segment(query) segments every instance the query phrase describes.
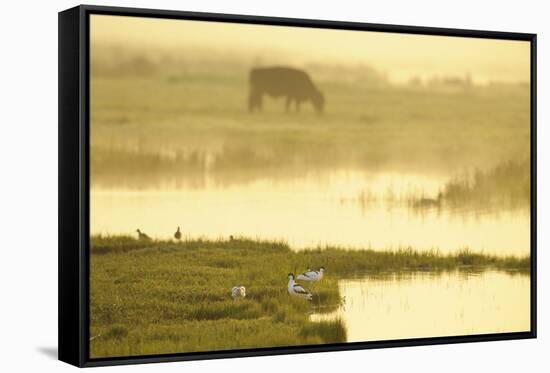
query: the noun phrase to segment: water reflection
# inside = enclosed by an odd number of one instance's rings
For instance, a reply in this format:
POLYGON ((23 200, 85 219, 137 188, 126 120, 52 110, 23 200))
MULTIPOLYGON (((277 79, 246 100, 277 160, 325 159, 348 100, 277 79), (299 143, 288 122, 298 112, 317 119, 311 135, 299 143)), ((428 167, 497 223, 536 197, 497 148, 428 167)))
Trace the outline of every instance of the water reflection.
POLYGON ((344 279, 339 281, 340 292, 345 298, 345 304, 338 310, 330 314, 314 314, 311 319, 315 321, 324 319, 341 318, 347 325, 348 342, 479 334, 526 331, 530 330, 530 277, 525 275, 510 275, 502 272, 486 271, 478 273, 456 272, 437 274, 427 272, 419 273, 391 274, 383 276, 369 276, 358 279, 344 279))
POLYGON ((132 234, 137 227, 157 238, 170 238, 177 226, 181 226, 183 235, 191 238, 204 237, 213 238, 235 236, 278 240, 283 239, 296 248, 331 245, 359 248, 392 249, 411 246, 418 250, 438 249, 445 252, 467 247, 473 250, 502 255, 507 254, 525 255, 529 253, 529 217, 527 209, 522 212, 505 210, 488 213, 469 209, 457 214, 454 210, 438 209, 411 209, 409 205, 392 202, 391 194, 394 202, 420 189, 427 195, 436 195, 445 177, 395 173, 368 173, 353 171, 339 171, 322 173, 312 173, 290 179, 266 178, 243 184, 221 185, 207 180, 201 188, 179 184, 167 186, 161 189, 131 190, 120 188, 93 188, 91 194, 91 234, 132 234), (377 203, 359 204, 352 199, 366 189, 370 190, 377 203))

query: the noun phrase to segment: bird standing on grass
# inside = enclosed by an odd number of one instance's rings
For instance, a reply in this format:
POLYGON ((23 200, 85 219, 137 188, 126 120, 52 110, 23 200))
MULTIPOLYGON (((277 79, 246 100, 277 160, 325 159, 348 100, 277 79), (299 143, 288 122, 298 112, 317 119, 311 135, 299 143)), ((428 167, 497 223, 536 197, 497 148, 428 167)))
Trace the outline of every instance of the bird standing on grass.
POLYGON ((323 274, 325 270, 325 268, 324 267, 320 267, 318 271, 313 270, 309 269, 305 272, 297 276, 297 279, 300 280, 311 282, 315 282, 319 281, 323 278, 323 274))
POLYGON ((288 278, 289 279, 288 284, 288 290, 289 294, 307 299, 308 300, 312 300, 312 295, 309 291, 304 288, 299 284, 295 282, 293 273, 289 273, 288 278))
POLYGON ((146 234, 140 231, 140 229, 137 229, 136 231, 138 234, 138 239, 141 240, 145 240, 143 241, 150 240, 152 239, 146 234))
POLYGON ((178 225, 177 230, 174 235, 174 237, 176 240, 180 240, 182 235, 180 231, 180 227, 178 225))
POLYGON ((234 286, 232 289, 232 297, 235 298, 245 298, 246 296, 246 288, 243 286, 234 286))

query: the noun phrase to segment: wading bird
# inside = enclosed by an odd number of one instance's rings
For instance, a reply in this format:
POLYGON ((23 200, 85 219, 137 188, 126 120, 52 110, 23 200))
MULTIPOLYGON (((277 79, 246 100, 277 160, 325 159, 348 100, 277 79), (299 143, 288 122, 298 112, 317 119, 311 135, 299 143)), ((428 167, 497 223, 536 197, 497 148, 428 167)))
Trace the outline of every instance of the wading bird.
POLYGON ((297 279, 300 280, 311 282, 315 282, 319 281, 323 278, 323 274, 325 270, 325 268, 324 267, 320 267, 318 271, 313 270, 309 269, 305 272, 297 276, 297 279))
POLYGON ((310 300, 312 300, 312 294, 304 288, 299 284, 295 282, 293 273, 289 273, 288 278, 289 279, 288 284, 288 290, 289 294, 296 296, 297 296, 310 300))
POLYGON ((151 240, 151 238, 146 234, 140 231, 140 229, 137 229, 136 231, 138 234, 138 239, 141 240, 151 240))
POLYGON ((243 286, 234 286, 232 289, 232 294, 231 294, 233 298, 242 298, 246 297, 246 288, 243 286))
POLYGON ((180 228, 178 225, 177 230, 174 235, 174 237, 176 240, 180 240, 182 235, 181 236, 180 228))

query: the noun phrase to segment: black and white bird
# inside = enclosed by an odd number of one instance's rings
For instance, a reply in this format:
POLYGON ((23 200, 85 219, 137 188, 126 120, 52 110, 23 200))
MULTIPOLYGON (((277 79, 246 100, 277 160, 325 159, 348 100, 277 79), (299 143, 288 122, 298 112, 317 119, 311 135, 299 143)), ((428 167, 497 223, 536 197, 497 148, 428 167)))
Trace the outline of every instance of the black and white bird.
POLYGON ((177 228, 177 230, 174 235, 174 237, 176 240, 180 240, 182 235, 180 229, 179 225, 177 228))
POLYGON ((233 298, 245 298, 246 296, 246 288, 243 286, 235 286, 232 288, 232 292, 231 294, 233 298))
POLYGON ((138 234, 138 239, 140 240, 147 241, 152 239, 146 234, 140 231, 140 229, 137 229, 136 231, 138 234))
POLYGON ((297 279, 300 280, 311 282, 315 282, 319 281, 323 278, 323 274, 325 270, 325 268, 324 267, 320 267, 318 271, 313 270, 309 269, 305 272, 297 276, 297 279))
POLYGON ((299 284, 295 282, 293 273, 289 273, 288 278, 289 279, 288 284, 288 290, 289 294, 296 296, 297 296, 310 300, 312 300, 312 294, 307 290, 299 284))

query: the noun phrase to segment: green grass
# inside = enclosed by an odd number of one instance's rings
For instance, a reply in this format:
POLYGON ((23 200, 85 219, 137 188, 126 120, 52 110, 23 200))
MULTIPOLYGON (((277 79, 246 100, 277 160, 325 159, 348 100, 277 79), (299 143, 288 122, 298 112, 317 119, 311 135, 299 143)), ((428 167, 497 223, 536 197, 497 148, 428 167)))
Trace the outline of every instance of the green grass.
POLYGON ((336 279, 358 273, 379 273, 391 271, 429 270, 441 271, 472 267, 479 269, 496 268, 511 271, 529 272, 529 258, 489 256, 464 250, 452 255, 441 255, 436 252, 422 253, 407 249, 390 252, 380 252, 371 250, 353 251, 337 248, 320 248, 296 252, 284 243, 243 239, 228 241, 195 240, 179 242, 163 241, 139 241, 127 236, 94 236, 91 240, 91 280, 90 315, 91 357, 121 356, 314 344, 346 342, 346 328, 341 320, 313 322, 308 319, 311 312, 329 312, 335 310, 342 302, 336 279), (312 302, 289 296, 286 289, 287 274, 320 266, 327 267, 327 276, 320 282, 310 287, 315 296, 312 302), (233 285, 244 285, 247 289, 247 298, 239 300, 231 299, 230 292, 233 285))

